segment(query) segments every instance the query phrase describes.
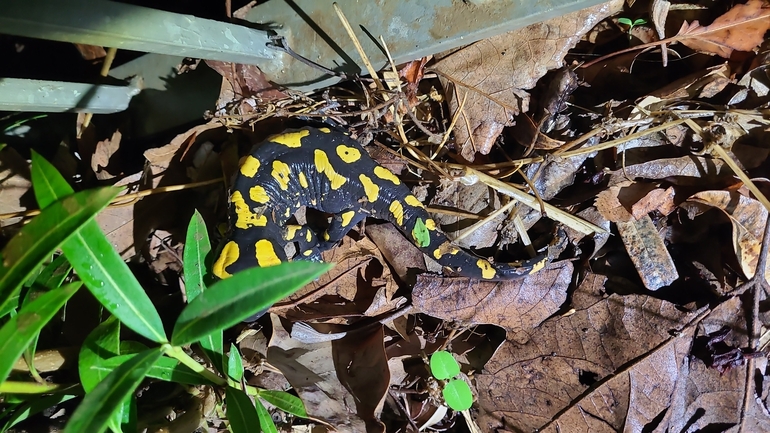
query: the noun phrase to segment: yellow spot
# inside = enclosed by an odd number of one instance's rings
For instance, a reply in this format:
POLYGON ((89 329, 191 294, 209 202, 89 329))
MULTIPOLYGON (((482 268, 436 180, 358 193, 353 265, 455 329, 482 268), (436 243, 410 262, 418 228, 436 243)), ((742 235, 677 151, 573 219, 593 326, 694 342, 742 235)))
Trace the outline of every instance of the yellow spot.
POLYGON ((284 213, 284 215, 287 219, 288 218, 291 216, 290 208, 287 207, 284 213))
POLYGON ((295 239, 298 230, 302 229, 303 226, 299 225, 287 225, 287 229, 286 236, 283 238, 286 240, 291 240, 295 239))
POLYGON ((331 130, 329 128, 325 128, 326 127, 322 128, 318 128, 319 131, 327 134, 331 133, 331 130))
POLYGON ((260 166, 260 161, 256 158, 250 155, 248 155, 243 161, 240 167, 240 172, 243 176, 251 178, 255 175, 260 166))
POLYGON ((309 256, 314 252, 311 250, 307 250, 303 252, 303 255, 307 257, 308 256, 309 256))
POLYGON ((229 278, 232 275, 226 271, 226 268, 237 261, 239 257, 239 246, 233 241, 229 241, 224 247, 215 263, 214 263, 212 271, 215 276, 221 279, 229 278))
POLYGON ((265 189, 261 185, 257 185, 250 188, 249 193, 250 198, 255 202, 260 204, 264 204, 268 203, 269 199, 265 189))
POLYGON ((365 193, 369 202, 374 202, 378 199, 379 189, 380 189, 378 185, 374 184, 370 178, 363 174, 359 174, 359 178, 364 188, 365 193))
POLYGON ((318 172, 325 174, 331 183, 332 190, 338 190, 347 180, 345 177, 337 173, 332 166, 329 161, 327 154, 323 151, 317 148, 314 152, 314 161, 318 172))
POLYGON ((257 262, 260 267, 265 267, 274 266, 280 264, 281 262, 275 252, 272 242, 263 239, 256 242, 255 246, 256 248, 256 256, 257 262))
POLYGON ((403 207, 399 201, 395 200, 390 204, 389 209, 397 223, 398 226, 403 226, 403 219, 404 215, 403 211, 403 207))
POLYGON ((233 205, 234 205, 237 219, 235 226, 240 229, 246 229, 250 227, 263 227, 267 225, 267 219, 265 215, 258 215, 252 212, 250 208, 246 203, 242 195, 238 190, 232 193, 230 200, 233 205))
POLYGON ((436 229, 436 224, 434 220, 432 219, 428 219, 425 221, 425 225, 427 229, 431 231, 435 231, 436 229))
POLYGON ((330 236, 328 232, 329 231, 325 231, 323 235, 325 241, 329 241, 330 240, 330 236))
POLYGON ((349 164, 358 161, 361 157, 361 152, 357 149, 353 147, 346 146, 341 144, 337 146, 336 151, 338 155, 344 162, 349 164))
POLYGON ((343 227, 349 225, 349 224, 356 213, 355 211, 348 211, 341 214, 342 221, 342 225, 343 227))
POLYGON ((299 172, 298 178, 299 176, 299 182, 302 188, 308 188, 308 182, 304 172, 299 172))
POLYGON ((284 145, 291 148, 297 148, 301 147, 301 139, 311 134, 308 130, 302 130, 300 131, 292 132, 280 134, 270 137, 267 141, 273 142, 284 145))
POLYGON ((424 206, 415 196, 410 194, 405 197, 405 202, 409 205, 413 207, 414 207, 424 208, 424 206))
POLYGON ((284 191, 288 189, 289 175, 290 171, 288 165, 278 160, 274 160, 272 164, 273 170, 271 174, 276 180, 279 184, 280 188, 284 191))
POLYGON ((545 258, 544 259, 534 264, 528 274, 532 274, 537 272, 544 268, 547 264, 549 259, 545 258))
POLYGON ((310 230, 307 230, 306 235, 306 240, 307 242, 311 242, 312 240, 312 234, 310 230))
POLYGON ((456 249, 448 242, 443 242, 438 248, 434 250, 433 255, 437 260, 441 258, 444 254, 450 253, 455 254, 450 250, 456 249))
POLYGON ((381 179, 391 181, 393 184, 398 185, 400 184, 400 180, 390 171, 381 166, 376 166, 374 169, 374 174, 381 179))
POLYGON ((482 259, 478 259, 476 264, 481 270, 482 274, 482 278, 487 279, 491 279, 495 277, 497 271, 493 267, 488 261, 482 259))

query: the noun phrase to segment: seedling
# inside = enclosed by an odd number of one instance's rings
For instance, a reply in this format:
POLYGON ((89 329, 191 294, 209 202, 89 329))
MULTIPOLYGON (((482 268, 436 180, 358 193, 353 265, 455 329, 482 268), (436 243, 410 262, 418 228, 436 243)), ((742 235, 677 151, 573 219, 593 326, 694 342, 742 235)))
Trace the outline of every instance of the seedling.
POLYGON ((635 26, 638 26, 643 25, 647 23, 646 19, 640 18, 637 19, 633 21, 632 22, 630 18, 627 18, 623 17, 618 19, 618 23, 629 27, 627 31, 627 32, 630 36, 630 33, 635 26))
POLYGON ((452 355, 452 354, 446 351, 437 351, 431 355, 430 362, 430 368, 432 376, 439 381, 446 381, 443 386, 442 395, 448 407, 456 411, 463 411, 469 409, 473 402, 473 395, 469 385, 462 379, 457 377, 461 374, 459 365, 452 355))

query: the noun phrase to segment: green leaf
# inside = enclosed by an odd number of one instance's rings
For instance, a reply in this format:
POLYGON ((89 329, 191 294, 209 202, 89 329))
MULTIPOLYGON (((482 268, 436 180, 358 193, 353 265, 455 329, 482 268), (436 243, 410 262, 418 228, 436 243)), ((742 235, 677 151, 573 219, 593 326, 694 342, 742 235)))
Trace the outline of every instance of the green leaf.
POLYGON ((223 334, 222 330, 217 330, 205 336, 198 341, 205 354, 211 362, 216 370, 224 374, 225 370, 223 363, 224 344, 223 339, 223 334))
POLYGON ((266 433, 279 433, 272 418, 270 414, 267 410, 264 405, 259 399, 255 399, 256 409, 262 431, 266 433))
POLYGON ((52 289, 61 286, 71 270, 72 266, 64 255, 58 255, 47 265, 38 276, 34 284, 52 289))
POLYGON ((471 408, 473 401, 473 396, 470 387, 464 380, 455 379, 447 382, 442 392, 444 399, 449 407, 456 411, 461 411, 471 408))
POLYGON ((175 325, 171 340, 174 346, 182 346, 199 340, 203 337, 216 331, 225 329, 238 323, 289 295, 313 280, 331 268, 331 264, 299 261, 262 268, 253 268, 240 272, 229 278, 217 282, 192 301, 181 313, 175 325))
POLYGON ((629 26, 633 26, 632 21, 628 18, 623 17, 618 19, 618 23, 629 26))
POLYGON ((109 420, 108 425, 111 430, 115 433, 117 433, 137 431, 137 416, 136 397, 133 395, 129 395, 122 403, 109 420))
POLYGON ((299 417, 307 418, 307 413, 301 398, 284 391, 266 390, 258 389, 258 396, 283 411, 299 417))
MULTIPOLYGON (((196 210, 188 226, 183 261, 185 280, 185 287, 188 304, 206 289, 204 280, 205 268, 204 264, 206 256, 211 252, 210 242, 204 221, 200 213, 196 210)), ((200 339, 199 343, 205 354, 218 371, 224 373, 225 369, 223 362, 224 347, 222 330, 211 333, 200 339)))
POLYGON ((227 387, 226 392, 226 412, 227 418, 230 422, 230 426, 233 433, 258 433, 261 431, 259 418, 255 409, 254 405, 248 395, 238 389, 231 387, 227 387))
POLYGON ((437 351, 432 354, 430 360, 430 367, 431 373, 437 380, 446 380, 457 376, 460 372, 460 366, 452 355, 452 354, 446 351, 437 351))
POLYGON ((41 296, 24 306, 15 317, 11 318, 0 330, 0 378, 0 382, 6 381, 16 361, 21 355, 25 349, 43 327, 81 286, 81 282, 75 282, 49 292, 41 296))
POLYGON ((204 264, 206 256, 211 252, 211 246, 205 224, 205 222, 199 212, 195 210, 194 214, 189 223, 186 238, 183 256, 183 265, 186 295, 189 302, 199 295, 205 288, 204 279, 205 268, 204 264))
POLYGON ((240 382, 242 380, 244 373, 241 355, 235 345, 231 343, 230 351, 228 359, 227 368, 227 375, 236 382, 240 382))
MULTIPOLYGON (((175 359, 166 357, 162 357, 147 371, 147 377, 170 382, 192 385, 212 385, 212 383, 175 359)), ((126 354, 113 357, 106 360, 100 365, 93 368, 107 374, 132 358, 136 354, 126 354)))
POLYGON ((83 344, 79 353, 78 365, 80 380, 84 389, 87 393, 96 387, 103 379, 109 375, 111 371, 102 369, 106 360, 119 355, 120 341, 119 342, 120 323, 115 316, 112 316, 100 324, 88 335, 83 344))
POLYGON ((430 245, 431 241, 430 236, 430 232, 426 226, 422 218, 417 218, 415 225, 412 232, 413 239, 417 242, 418 246, 422 247, 426 247, 430 245))
POLYGON ((14 409, 12 414, 0 431, 4 432, 20 422, 24 421, 30 417, 47 409, 77 397, 76 395, 70 394, 57 394, 59 395, 41 396, 31 396, 32 400, 25 403, 14 409))
POLYGON ((58 246, 98 213, 119 191, 114 188, 102 188, 74 194, 53 203, 19 231, 7 244, 0 254, 2 260, 0 264, 0 310, 4 310, 6 305, 17 292, 23 283, 34 273, 36 269, 58 246))
MULTIPOLYGON (((119 318, 124 324, 137 333, 154 342, 165 343, 167 340, 159 314, 139 283, 99 228, 97 222, 91 221, 85 225, 66 242, 61 247, 76 271, 91 292, 108 311, 119 318)), ((32 179, 36 198, 41 207, 45 208, 56 199, 69 196, 73 190, 49 162, 33 151, 32 156, 32 179)))
POLYGON ((647 20, 642 18, 638 18, 640 19, 637 19, 633 22, 633 26, 643 25, 647 23, 647 20))
POLYGON ((131 395, 144 378, 146 373, 162 354, 162 348, 153 348, 139 354, 113 371, 88 394, 74 412, 65 427, 64 433, 78 433, 83 432, 100 433, 105 430, 110 419, 125 399, 131 395))

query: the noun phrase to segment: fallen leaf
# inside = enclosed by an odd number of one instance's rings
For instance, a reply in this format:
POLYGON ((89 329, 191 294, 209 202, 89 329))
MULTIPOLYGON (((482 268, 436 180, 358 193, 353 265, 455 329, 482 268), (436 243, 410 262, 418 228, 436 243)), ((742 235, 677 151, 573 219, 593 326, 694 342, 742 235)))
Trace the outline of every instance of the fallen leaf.
POLYGON ((440 72, 445 89, 452 83, 454 91, 448 94, 451 113, 457 111, 463 98, 467 95, 464 111, 454 130, 458 147, 463 158, 473 162, 476 152, 487 154, 504 127, 513 125, 513 117, 529 109, 529 94, 522 89, 532 89, 538 79, 545 75, 548 71, 562 66, 564 57, 580 38, 600 21, 620 10, 623 2, 616 0, 572 13, 501 35, 485 39, 453 53, 436 63, 433 69, 440 72))
MULTIPOLYGON (((693 217, 704 208, 694 208, 687 205, 695 203, 720 210, 727 216, 732 226, 732 240, 735 253, 744 274, 749 278, 753 278, 757 265, 758 257, 768 213, 762 204, 755 200, 732 191, 703 191, 689 197, 681 206, 689 210, 691 217, 693 217)), ((770 284, 770 262, 765 270, 765 278, 770 284)))
POLYGON ((697 20, 690 23, 684 22, 678 33, 673 39, 682 43, 695 50, 718 55, 728 59, 734 51, 751 51, 763 42, 765 33, 770 27, 770 10, 767 6, 767 2, 763 0, 750 0, 745 4, 737 4, 724 14, 716 19, 710 26, 701 26, 697 20))
POLYGON ((647 290, 654 291, 671 284, 679 277, 676 267, 658 231, 649 215, 645 214, 638 220, 632 219, 626 222, 617 222, 618 232, 633 263, 647 290))
POLYGON ((487 282, 462 278, 439 278, 427 275, 420 275, 412 292, 413 305, 424 313, 449 321, 457 321, 467 325, 478 324, 492 324, 503 327, 508 331, 509 339, 524 343, 530 338, 534 329, 559 309, 566 299, 567 289, 571 280, 573 265, 569 262, 561 262, 522 279, 496 282, 487 282))

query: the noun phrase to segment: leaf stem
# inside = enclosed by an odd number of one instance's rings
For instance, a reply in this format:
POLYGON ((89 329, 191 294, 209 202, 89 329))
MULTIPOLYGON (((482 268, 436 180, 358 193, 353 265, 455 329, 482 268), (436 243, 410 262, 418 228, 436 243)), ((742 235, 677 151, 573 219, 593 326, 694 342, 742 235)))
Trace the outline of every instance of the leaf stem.
POLYGON ((189 368, 204 377, 208 380, 217 385, 224 386, 228 383, 226 380, 207 369, 184 352, 183 348, 176 346, 166 345, 165 350, 166 355, 176 359, 189 368))

